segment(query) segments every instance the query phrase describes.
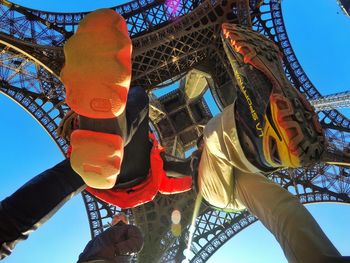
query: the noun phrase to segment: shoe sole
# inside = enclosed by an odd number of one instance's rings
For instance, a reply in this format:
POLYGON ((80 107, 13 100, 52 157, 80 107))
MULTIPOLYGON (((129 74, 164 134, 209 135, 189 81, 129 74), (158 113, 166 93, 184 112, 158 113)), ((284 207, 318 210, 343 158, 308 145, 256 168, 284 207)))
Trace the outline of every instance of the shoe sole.
POLYGON ((122 16, 110 9, 101 9, 86 16, 79 25, 77 32, 68 40, 64 47, 65 60, 65 64, 61 72, 61 79, 65 86, 66 90, 66 101, 70 108, 78 114, 91 118, 112 118, 117 117, 124 111, 131 79, 131 57, 132 45, 128 33, 126 23, 122 16))
MULTIPOLYGON (((225 42, 232 52, 240 54, 243 63, 252 66, 264 74, 272 84, 272 89, 270 97, 270 104, 273 122, 277 124, 278 133, 281 135, 283 141, 287 146, 290 154, 295 160, 290 162, 290 167, 306 166, 318 162, 325 148, 325 141, 322 127, 313 108, 303 95, 293 87, 286 77, 281 63, 282 55, 277 46, 270 41, 255 32, 237 25, 229 24, 223 24, 222 29, 225 42)), ((272 159, 273 152, 269 151, 268 159, 272 159)))
POLYGON ((96 132, 85 130, 75 130, 71 136, 72 153, 70 157, 71 166, 75 172, 77 172, 88 186, 99 189, 109 189, 114 186, 121 167, 121 163, 123 158, 123 140, 120 136, 111 134, 96 132))

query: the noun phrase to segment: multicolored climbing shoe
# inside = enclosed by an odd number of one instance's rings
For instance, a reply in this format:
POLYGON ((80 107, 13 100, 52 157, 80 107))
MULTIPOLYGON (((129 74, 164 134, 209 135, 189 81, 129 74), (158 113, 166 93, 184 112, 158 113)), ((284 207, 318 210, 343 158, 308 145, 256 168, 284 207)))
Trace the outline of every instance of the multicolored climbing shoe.
POLYGON ((222 35, 225 51, 233 70, 239 90, 236 102, 236 118, 242 146, 249 160, 253 160, 253 163, 267 171, 275 168, 308 166, 318 161, 323 153, 325 141, 323 131, 313 108, 306 99, 288 80, 282 66, 282 55, 277 46, 263 36, 245 27, 232 24, 222 24, 222 35))
POLYGON ((125 114, 125 109, 131 78, 131 58, 132 44, 128 34, 126 23, 121 15, 110 9, 101 9, 87 15, 80 23, 76 33, 68 40, 64 47, 65 64, 61 72, 61 79, 66 89, 66 102, 74 112, 78 113, 81 118, 96 120, 94 123, 112 122, 119 123, 121 128, 113 132, 107 131, 97 125, 97 127, 82 126, 80 121, 80 129, 73 132, 71 136, 72 151, 71 156, 71 163, 72 167, 90 187, 104 189, 113 187, 120 170, 123 154, 125 133, 122 129, 126 127, 125 114))

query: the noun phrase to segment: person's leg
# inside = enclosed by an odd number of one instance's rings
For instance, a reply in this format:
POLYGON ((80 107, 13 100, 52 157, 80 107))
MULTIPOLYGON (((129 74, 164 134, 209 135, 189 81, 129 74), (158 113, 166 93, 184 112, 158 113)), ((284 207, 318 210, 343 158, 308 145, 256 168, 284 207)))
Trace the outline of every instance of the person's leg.
POLYGON ((129 91, 125 114, 126 123, 124 124, 120 124, 119 118, 103 119, 95 119, 79 116, 80 129, 114 134, 120 130, 125 130, 125 142, 123 158, 119 175, 117 177, 116 186, 135 180, 137 178, 144 178, 147 176, 150 166, 150 152, 152 145, 149 140, 149 119, 148 115, 149 111, 149 102, 148 95, 142 87, 132 87, 129 91), (125 125, 125 127, 119 127, 121 125, 125 125))
POLYGON ((125 111, 131 79, 131 56, 132 44, 125 20, 121 15, 110 9, 99 9, 85 16, 79 24, 77 31, 67 42, 64 47, 65 64, 61 72, 61 78, 66 90, 66 101, 69 107, 80 116, 83 121, 78 129, 71 134, 72 151, 70 156, 72 168, 78 173, 89 186, 101 189, 108 189, 113 187, 120 172, 126 141, 126 122, 125 111), (97 130, 91 129, 87 126, 83 127, 84 118, 100 121, 102 125, 97 125, 97 130), (112 132, 107 132, 103 129, 105 120, 108 122, 116 117, 118 121, 112 132))
POLYGON ((133 94, 132 99, 128 100, 126 112, 126 117, 128 121, 128 143, 124 149, 124 155, 120 172, 117 179, 116 187, 129 187, 133 184, 140 182, 148 175, 150 167, 150 153, 152 148, 152 144, 149 139, 149 129, 148 106, 148 98, 146 94, 142 95, 144 92, 142 88, 137 88, 142 90, 135 89, 135 93, 132 88, 129 93, 133 94), (145 102, 147 103, 144 108, 140 107, 145 102))
POLYGON ((0 259, 5 257, 10 254, 17 242, 27 239, 29 234, 34 231, 49 219, 61 207, 70 199, 82 191, 85 187, 83 180, 71 168, 69 159, 67 159, 38 175, 25 184, 10 196, 0 202, 0 259))
POLYGON ((297 198, 277 184, 271 181, 267 178, 259 174, 254 174, 244 173, 239 170, 235 169, 236 190, 235 192, 237 200, 247 207, 250 212, 259 218, 264 225, 276 238, 283 250, 289 262, 298 263, 325 263, 348 262, 346 258, 342 258, 337 250, 330 241, 312 216, 297 198))
MULTIPOLYGON (((148 106, 148 97, 144 89, 139 87, 130 88, 129 96, 126 107, 126 116, 128 127, 128 142, 124 150, 124 154, 120 172, 117 177, 116 183, 112 189, 108 189, 102 190, 88 187, 87 190, 94 196, 107 202, 110 202, 116 204, 117 202, 114 198, 114 192, 121 188, 125 189, 133 187, 143 181, 149 173, 150 169, 150 153, 153 145, 149 138, 149 129, 148 106)), ((113 128, 113 123, 110 124, 113 128)), ((110 130, 113 131, 112 127, 110 130)))
POLYGON ((119 134, 123 133, 123 137, 125 138, 124 148, 128 144, 145 118, 149 120, 148 116, 149 110, 149 99, 147 94, 144 88, 136 86, 137 87, 131 87, 128 96, 126 104, 125 113, 123 117, 124 121, 120 121, 120 117, 116 118, 98 119, 85 117, 81 115, 79 117, 79 129, 83 130, 87 130, 106 133, 113 134, 119 134))

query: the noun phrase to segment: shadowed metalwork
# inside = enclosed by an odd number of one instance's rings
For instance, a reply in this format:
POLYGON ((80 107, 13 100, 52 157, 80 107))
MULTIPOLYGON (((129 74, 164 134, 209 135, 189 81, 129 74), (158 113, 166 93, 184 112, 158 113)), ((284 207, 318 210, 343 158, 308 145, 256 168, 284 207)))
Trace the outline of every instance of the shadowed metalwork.
MULTIPOLYGON (((132 85, 139 85, 150 91, 173 84, 179 86, 176 90, 158 98, 150 93, 150 125, 169 153, 184 158, 184 153, 192 148, 197 137, 212 114, 203 95, 209 89, 220 110, 235 100, 237 86, 221 44, 220 27, 223 22, 237 23, 251 28, 276 43, 284 55, 284 71, 290 82, 310 100, 320 100, 322 96, 306 75, 292 49, 284 24, 280 0, 231 0, 223 1, 179 0, 176 5, 163 0, 137 0, 112 8, 125 16, 134 47, 132 85)), ((62 47, 66 39, 71 36, 86 13, 55 13, 29 9, 0 0, 0 91, 25 108, 42 126, 65 154, 69 146, 64 139, 58 137, 55 131, 59 122, 69 109, 64 101, 65 90, 58 76, 64 61, 62 47)), ((318 111, 319 120, 325 129, 329 143, 326 157, 327 162, 304 168, 281 170, 270 175, 272 179, 297 196, 302 203, 325 202, 350 203, 350 169, 343 164, 349 161, 350 147, 350 120, 335 109, 318 111)), ((182 262, 189 237, 189 230, 195 198, 194 193, 190 192, 170 196, 158 195, 153 202, 127 211, 135 222, 145 233, 146 244, 139 258, 140 262, 182 262), (171 230, 171 213, 175 208, 181 212, 181 236, 171 230)), ((246 211, 235 213, 226 213, 202 206, 196 221, 190 255, 190 262, 204 262, 226 242, 236 234, 258 220, 246 211)), ((120 209, 95 199, 87 193, 82 193, 89 219, 91 235, 95 236, 102 232, 114 213, 120 209)))

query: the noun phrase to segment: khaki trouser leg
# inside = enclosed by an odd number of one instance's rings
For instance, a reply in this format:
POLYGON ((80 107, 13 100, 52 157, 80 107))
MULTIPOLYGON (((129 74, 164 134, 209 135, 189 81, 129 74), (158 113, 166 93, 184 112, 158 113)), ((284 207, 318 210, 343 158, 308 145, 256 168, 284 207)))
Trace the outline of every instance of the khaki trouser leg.
POLYGON ((336 248, 331 243, 313 217, 299 201, 297 198, 277 184, 259 174, 252 174, 244 173, 237 169, 233 172, 236 178, 236 198, 247 207, 250 212, 258 217, 265 226, 273 234, 280 244, 289 262, 298 263, 307 263, 342 262, 337 260, 340 255, 336 248))

